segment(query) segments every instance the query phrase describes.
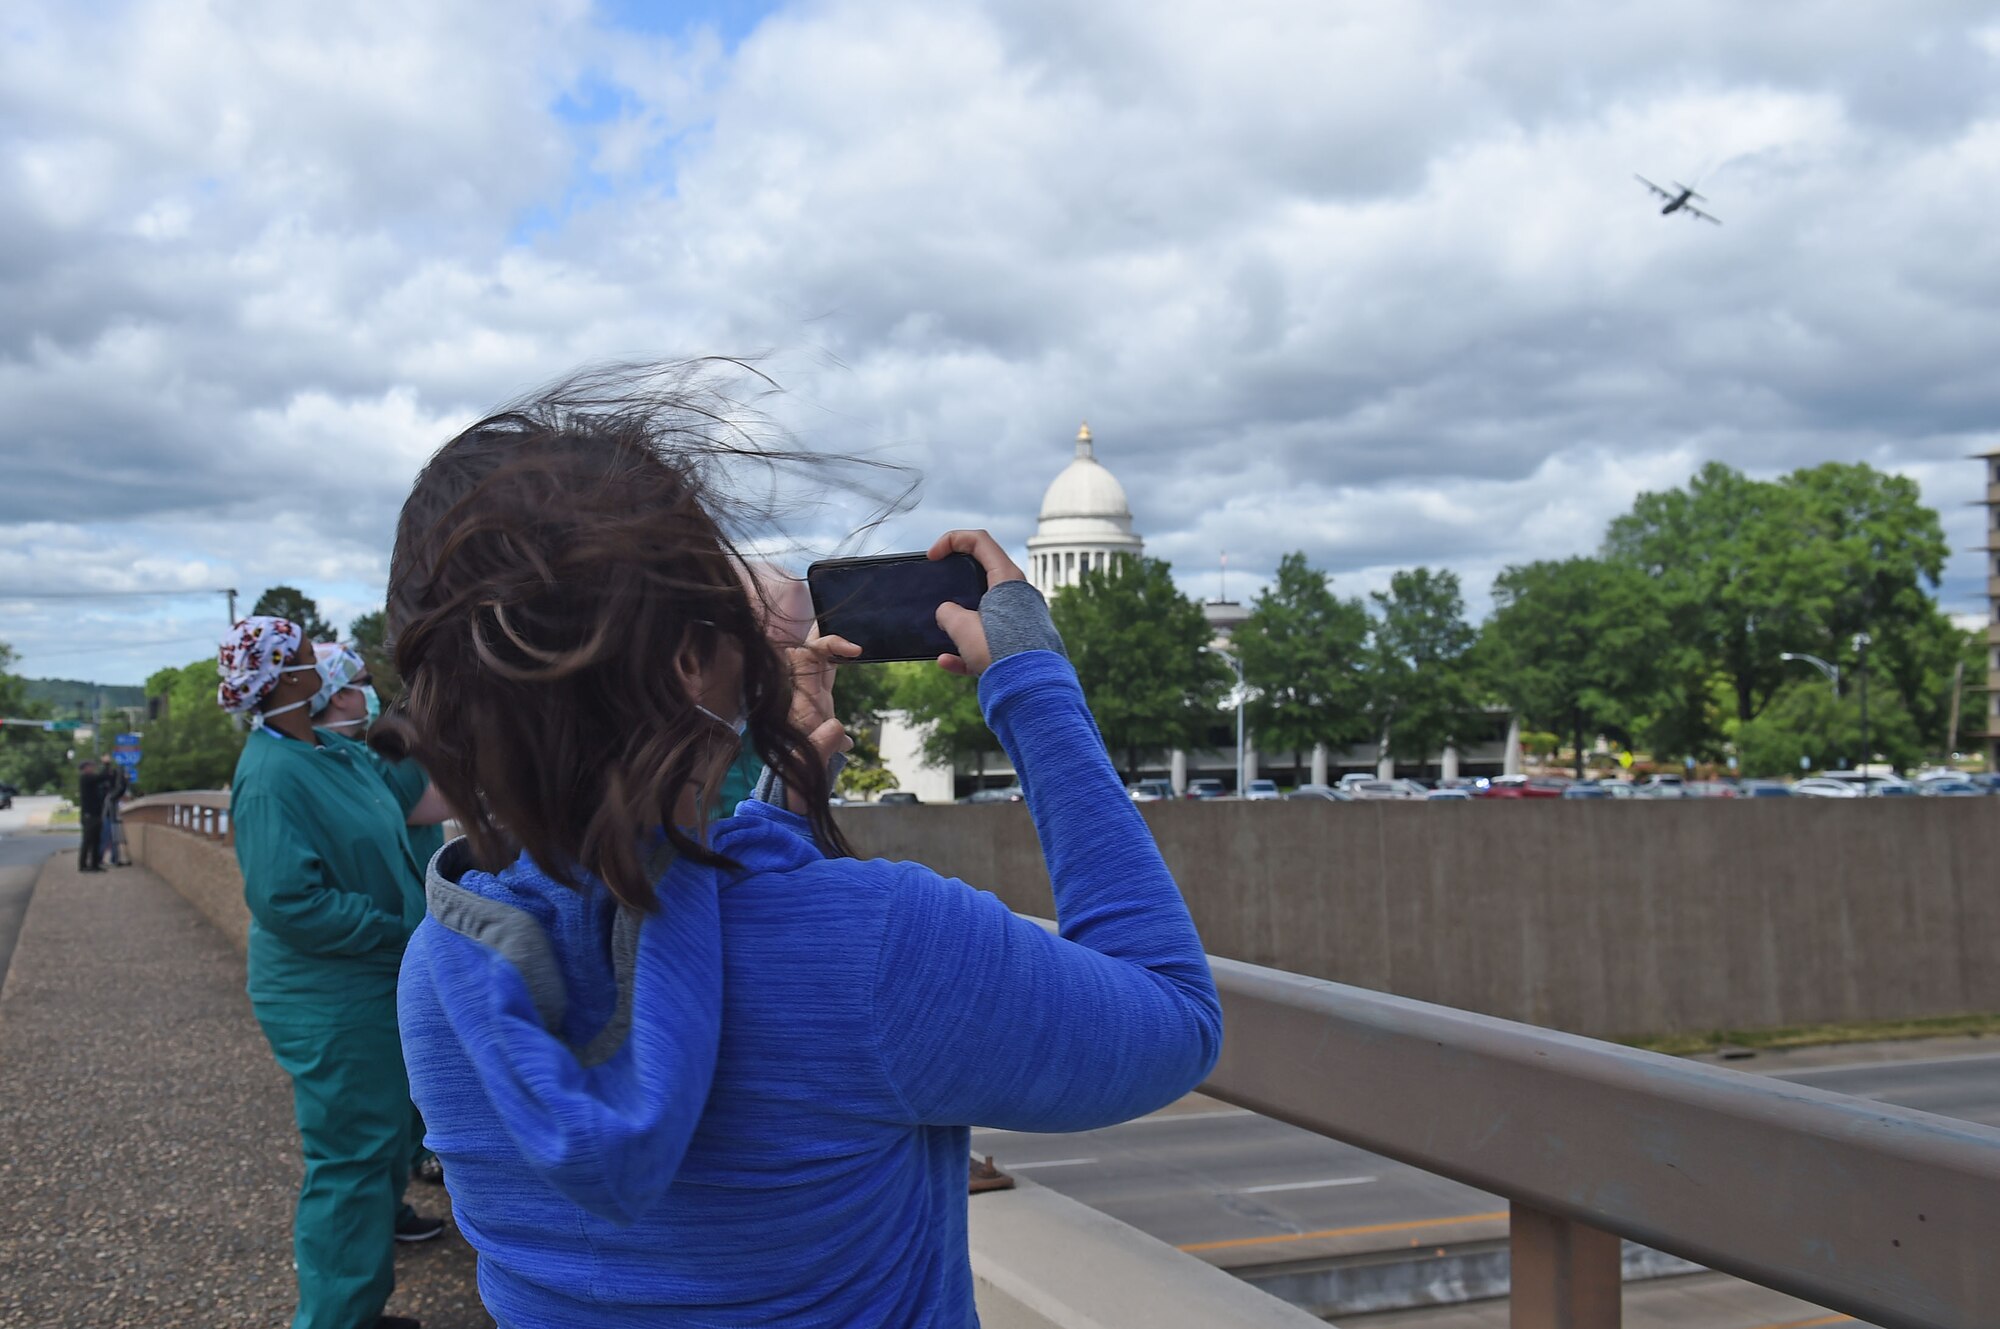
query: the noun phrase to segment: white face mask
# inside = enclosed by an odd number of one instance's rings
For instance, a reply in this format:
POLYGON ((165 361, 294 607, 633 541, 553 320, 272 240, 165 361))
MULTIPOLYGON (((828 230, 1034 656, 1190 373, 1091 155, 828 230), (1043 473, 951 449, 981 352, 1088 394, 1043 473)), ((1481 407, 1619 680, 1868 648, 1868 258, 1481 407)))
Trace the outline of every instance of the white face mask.
POLYGON ((311 664, 283 666, 278 672, 282 674, 310 670, 317 672, 321 679, 321 690, 312 697, 277 708, 256 713, 252 719, 253 727, 262 727, 271 717, 309 706, 319 699, 321 691, 329 694, 325 668, 316 662, 311 664))
POLYGON ((363 694, 367 713, 361 718, 329 722, 321 727, 332 729, 369 725, 380 716, 381 708, 379 698, 372 687, 349 683, 346 687, 335 691, 350 690, 363 694))

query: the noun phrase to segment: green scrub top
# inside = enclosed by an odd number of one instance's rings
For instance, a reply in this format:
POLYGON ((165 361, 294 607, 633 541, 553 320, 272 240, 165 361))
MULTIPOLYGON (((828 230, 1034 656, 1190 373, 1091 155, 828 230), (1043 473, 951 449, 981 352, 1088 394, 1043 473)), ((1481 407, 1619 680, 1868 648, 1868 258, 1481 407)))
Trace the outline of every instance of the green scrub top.
POLYGON ((756 751, 746 745, 732 763, 721 782, 717 798, 710 814, 712 820, 733 816, 738 803, 750 797, 763 772, 763 763, 756 751))
POLYGON ((393 1000, 403 949, 424 914, 421 864, 414 857, 404 820, 427 788, 428 778, 414 763, 390 763, 360 743, 321 728, 319 747, 259 728, 245 744, 232 785, 231 819, 251 919, 248 942, 248 993, 256 1006, 352 1005, 380 998, 393 1000))
POLYGON ((420 875, 427 873, 428 865, 445 843, 444 827, 442 823, 425 825, 406 825, 406 831, 420 875))

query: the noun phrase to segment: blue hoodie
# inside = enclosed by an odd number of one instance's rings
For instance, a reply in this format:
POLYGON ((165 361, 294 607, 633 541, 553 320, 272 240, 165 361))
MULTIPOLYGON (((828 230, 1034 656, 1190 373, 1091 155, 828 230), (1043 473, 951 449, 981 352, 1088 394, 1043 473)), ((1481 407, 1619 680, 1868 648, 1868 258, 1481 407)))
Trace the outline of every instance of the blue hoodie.
POLYGON ((1014 915, 993 896, 914 863, 826 858, 801 817, 753 799, 710 829, 714 846, 742 866, 720 871, 679 859, 662 871, 658 912, 637 917, 599 887, 580 893, 553 882, 525 857, 496 875, 470 869, 462 841, 439 854, 428 885, 432 914, 414 934, 401 975, 400 1018, 412 1089, 447 1177, 460 1227, 478 1252, 482 1299, 501 1326, 966 1326, 976 1324, 966 1233, 969 1127, 1074 1132, 1154 1111, 1200 1083, 1220 1052, 1221 1014, 1201 945, 1173 880, 1110 764, 1066 658, 1034 649, 995 662, 979 685, 985 715, 1019 770, 1053 883, 1061 936, 1014 915))

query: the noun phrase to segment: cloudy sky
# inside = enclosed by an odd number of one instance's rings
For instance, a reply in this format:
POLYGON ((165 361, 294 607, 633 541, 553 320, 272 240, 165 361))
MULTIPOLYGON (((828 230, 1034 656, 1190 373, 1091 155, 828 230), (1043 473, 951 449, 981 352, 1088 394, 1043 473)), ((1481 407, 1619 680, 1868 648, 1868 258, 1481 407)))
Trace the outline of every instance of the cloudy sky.
MULTIPOLYGON (((1212 595, 1222 549, 1237 593, 1299 548, 1357 593, 1420 561, 1458 570, 1477 610, 1505 564, 1588 549, 1638 490, 1676 485, 1709 457, 1764 475, 1829 459, 1864 460, 1916 477, 1959 548, 1981 539, 1980 470, 1963 456, 2000 442, 2000 24, 1990 3, 1438 3, 874 0, 788 4, 463 0, 343 4, 26 1, 0 17, 0 631, 30 673, 126 682, 199 655, 225 620, 219 594, 120 598, 99 593, 301 584, 341 623, 379 603, 395 510, 426 454, 483 410, 581 363, 608 357, 756 352, 787 390, 765 408, 809 444, 898 460, 924 475, 920 505, 867 540, 907 548, 949 525, 980 521, 1019 547, 1083 417, 1130 494, 1141 531, 1191 590, 1212 595), (1723 227, 1661 215, 1632 174, 1698 183, 1723 227)), ((1942 596, 1952 611, 1979 609, 1980 558, 1956 553, 1942 596)))

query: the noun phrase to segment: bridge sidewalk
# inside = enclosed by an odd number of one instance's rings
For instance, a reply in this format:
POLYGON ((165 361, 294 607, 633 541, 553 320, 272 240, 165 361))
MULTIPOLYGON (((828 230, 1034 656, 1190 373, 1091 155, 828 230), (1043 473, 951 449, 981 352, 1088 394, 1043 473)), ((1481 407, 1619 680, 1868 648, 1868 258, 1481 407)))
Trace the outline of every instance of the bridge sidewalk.
MULTIPOLYGON (((65 855, 43 866, 0 996, 0 1264, 0 1323, 72 1326, 282 1325, 291 1310, 290 1218, 301 1166, 286 1079, 273 1062, 243 995, 243 958, 162 879, 140 867, 84 876, 65 855)), ((491 1323, 476 1298, 473 1253, 452 1229, 437 1242, 400 1249, 392 1313, 420 1316, 428 1329, 486 1329, 491 1323)), ((418 1184, 409 1198, 427 1212, 449 1212, 443 1190, 418 1184)))

